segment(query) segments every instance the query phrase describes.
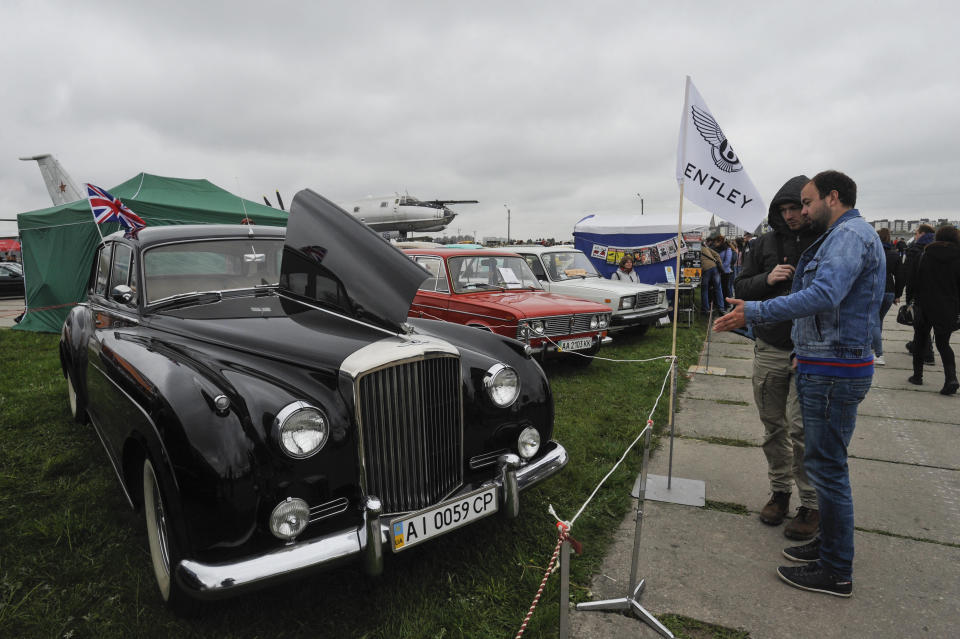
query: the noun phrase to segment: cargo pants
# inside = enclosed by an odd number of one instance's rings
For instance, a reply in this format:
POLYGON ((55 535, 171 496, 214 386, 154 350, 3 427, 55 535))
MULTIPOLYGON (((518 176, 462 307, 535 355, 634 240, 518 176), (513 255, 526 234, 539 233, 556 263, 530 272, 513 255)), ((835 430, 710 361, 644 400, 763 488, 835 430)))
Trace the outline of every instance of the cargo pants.
POLYGON ((808 480, 804 466, 804 439, 803 420, 790 358, 790 350, 775 347, 757 338, 754 346, 753 383, 754 397, 765 432, 762 448, 768 462, 768 475, 772 491, 791 493, 795 482, 798 489, 801 505, 813 510, 817 509, 816 492, 808 480))

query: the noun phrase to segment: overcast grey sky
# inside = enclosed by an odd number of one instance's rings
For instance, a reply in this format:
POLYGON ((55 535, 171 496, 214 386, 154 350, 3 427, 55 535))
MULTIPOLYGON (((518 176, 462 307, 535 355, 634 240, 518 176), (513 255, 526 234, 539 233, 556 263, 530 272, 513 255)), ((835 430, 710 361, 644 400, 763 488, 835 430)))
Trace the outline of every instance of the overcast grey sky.
POLYGON ((464 205, 448 231, 506 236, 506 204, 512 209, 512 237, 570 237, 575 222, 588 213, 639 213, 641 193, 647 212, 676 211, 680 200, 674 166, 685 76, 690 75, 766 201, 791 176, 834 167, 849 173, 859 184, 858 208, 869 218, 958 217, 960 158, 957 5, 949 2, 810 2, 794 5, 771 2, 366 2, 334 3, 252 2, 0 1, 0 50, 5 88, 0 108, 0 219, 50 204, 36 164, 18 161, 19 156, 53 152, 77 183, 88 181, 108 189, 142 171, 175 177, 204 178, 255 201, 278 188, 288 204, 297 190, 309 187, 339 202, 402 191, 421 198, 479 199, 478 205, 464 205))

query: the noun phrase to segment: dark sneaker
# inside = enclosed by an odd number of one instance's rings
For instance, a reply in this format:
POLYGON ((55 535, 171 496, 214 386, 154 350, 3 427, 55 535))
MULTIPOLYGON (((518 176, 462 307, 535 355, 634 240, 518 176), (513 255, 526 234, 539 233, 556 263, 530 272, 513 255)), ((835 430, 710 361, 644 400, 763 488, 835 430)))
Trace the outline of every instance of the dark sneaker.
POLYGON ((800 566, 782 566, 777 569, 778 574, 781 579, 790 585, 800 589, 843 597, 850 597, 852 593, 852 582, 839 578, 820 566, 818 562, 800 566))
POLYGON ((808 543, 803 545, 790 547, 783 549, 782 554, 789 560, 802 563, 811 563, 819 560, 820 540, 818 537, 808 543))
POLYGON ((769 525, 778 525, 782 523, 789 510, 789 504, 791 493, 787 492, 773 492, 771 497, 760 513, 760 520, 769 525))
POLYGON ((917 375, 913 375, 908 378, 908 382, 915 385, 922 385, 922 377, 917 375))
POLYGON ((795 540, 804 540, 812 538, 818 531, 820 519, 819 511, 802 506, 800 506, 795 516, 784 529, 784 534, 787 538, 795 540))
POLYGON ((960 388, 960 384, 957 379, 953 379, 945 382, 944 387, 940 390, 940 394, 947 395, 951 395, 956 393, 960 388))

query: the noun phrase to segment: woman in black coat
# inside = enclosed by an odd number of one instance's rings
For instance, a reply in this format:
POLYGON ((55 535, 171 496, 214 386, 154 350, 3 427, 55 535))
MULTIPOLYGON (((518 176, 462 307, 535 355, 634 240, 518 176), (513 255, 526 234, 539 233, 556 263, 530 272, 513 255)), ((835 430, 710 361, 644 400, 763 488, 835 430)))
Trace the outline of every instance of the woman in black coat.
POLYGON ((922 384, 923 354, 928 345, 930 327, 934 330, 935 343, 943 361, 945 381, 940 393, 946 395, 955 394, 960 386, 957 379, 955 357, 949 343, 951 333, 958 328, 960 316, 960 234, 954 226, 944 226, 936 231, 935 241, 928 245, 921 256, 917 270, 916 290, 917 311, 914 323, 913 376, 908 379, 912 384, 922 384))

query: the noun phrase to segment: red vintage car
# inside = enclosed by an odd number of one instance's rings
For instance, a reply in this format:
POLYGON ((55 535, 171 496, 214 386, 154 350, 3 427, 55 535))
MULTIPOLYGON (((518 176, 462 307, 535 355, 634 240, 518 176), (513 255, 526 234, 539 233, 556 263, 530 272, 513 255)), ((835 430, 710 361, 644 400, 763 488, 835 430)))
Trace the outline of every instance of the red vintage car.
MULTIPOLYGON (((408 255, 431 274, 420 286, 409 312, 410 317, 444 320, 475 327, 518 339, 541 353, 574 352, 589 356, 596 353, 606 335, 610 320, 610 309, 605 305, 545 291, 523 258, 515 253, 503 250, 430 248, 404 250, 408 255)), ((587 365, 591 358, 575 357, 576 361, 587 365)))

